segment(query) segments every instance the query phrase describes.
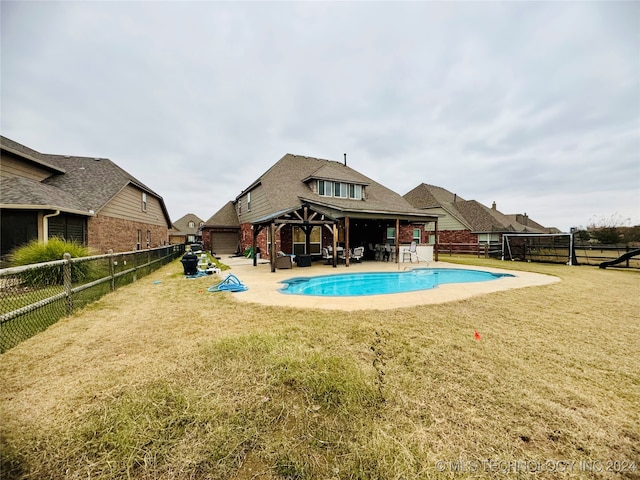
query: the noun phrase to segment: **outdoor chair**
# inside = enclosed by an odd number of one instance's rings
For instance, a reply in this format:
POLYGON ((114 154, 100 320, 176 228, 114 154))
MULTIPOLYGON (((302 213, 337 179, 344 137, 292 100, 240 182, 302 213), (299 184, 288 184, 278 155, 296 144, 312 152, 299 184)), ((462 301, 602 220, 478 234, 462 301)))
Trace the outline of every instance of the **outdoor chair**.
POLYGON ((292 267, 292 261, 291 256, 282 254, 284 255, 278 255, 276 258, 275 263, 275 267, 279 269, 291 269, 292 267))
POLYGON ((356 262, 361 262, 364 255, 364 247, 361 246, 359 247, 354 248, 351 258, 356 262))
POLYGON ((323 248, 322 251, 322 259, 325 260, 325 264, 329 265, 330 264, 333 262, 333 256, 330 252, 328 248, 323 248))
POLYGON ((405 259, 407 255, 409 256, 409 260, 412 264, 414 254, 419 262, 417 255, 417 243, 414 241, 412 241, 410 246, 409 249, 404 249, 402 253, 403 253, 403 262, 405 262, 405 259))

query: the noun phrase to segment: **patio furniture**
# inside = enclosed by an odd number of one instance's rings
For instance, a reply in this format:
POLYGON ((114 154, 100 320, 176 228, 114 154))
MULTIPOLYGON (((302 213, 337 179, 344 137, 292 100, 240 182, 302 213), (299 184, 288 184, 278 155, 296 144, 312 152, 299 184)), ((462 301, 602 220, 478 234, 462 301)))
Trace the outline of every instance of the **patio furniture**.
POLYGON ((412 264, 413 260, 413 256, 415 255, 419 263, 419 260, 417 254, 417 243, 414 241, 412 241, 410 246, 409 249, 404 248, 402 252, 403 258, 403 262, 405 262, 405 259, 407 255, 409 256, 409 260, 412 264))
POLYGON ((322 259, 325 260, 325 264, 330 265, 328 264, 332 264, 333 260, 333 256, 330 252, 328 248, 323 248, 322 251, 322 259))
POLYGON ((351 258, 356 262, 361 262, 364 255, 364 247, 361 246, 359 247, 354 248, 351 258))
POLYGON ((310 267, 312 263, 312 256, 310 255, 296 255, 296 263, 298 267, 310 267))
POLYGON ((291 269, 292 267, 292 260, 291 256, 287 255, 280 255, 276 257, 275 262, 275 267, 279 269, 291 269))

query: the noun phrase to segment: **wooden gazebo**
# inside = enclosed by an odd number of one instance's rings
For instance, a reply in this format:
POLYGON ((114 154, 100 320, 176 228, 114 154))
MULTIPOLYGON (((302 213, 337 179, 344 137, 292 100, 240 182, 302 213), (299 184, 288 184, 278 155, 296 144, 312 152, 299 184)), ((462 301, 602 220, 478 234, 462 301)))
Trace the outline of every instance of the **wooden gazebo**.
MULTIPOLYGON (((312 228, 318 226, 322 226, 326 228, 331 232, 332 238, 333 266, 337 267, 337 227, 338 221, 328 217, 328 216, 313 209, 308 203, 301 204, 301 206, 277 212, 252 222, 253 230, 253 251, 256 251, 258 234, 265 228, 269 228, 269 232, 271 240, 269 255, 271 268, 271 272, 275 272, 276 246, 275 239, 281 228, 287 225, 293 225, 299 227, 305 233, 306 245, 306 252, 310 251, 310 236, 312 228)), ((254 266, 257 266, 257 256, 254 255, 254 266)))

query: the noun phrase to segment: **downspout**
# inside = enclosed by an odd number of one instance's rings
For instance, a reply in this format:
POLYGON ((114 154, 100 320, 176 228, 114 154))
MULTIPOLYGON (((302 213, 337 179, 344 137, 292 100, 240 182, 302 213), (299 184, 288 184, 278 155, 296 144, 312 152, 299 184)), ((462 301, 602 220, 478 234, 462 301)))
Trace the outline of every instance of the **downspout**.
POLYGON ((52 217, 58 216, 61 212, 60 210, 56 210, 54 213, 45 215, 43 217, 43 244, 47 244, 48 242, 48 233, 49 229, 48 226, 49 224, 48 219, 52 217))

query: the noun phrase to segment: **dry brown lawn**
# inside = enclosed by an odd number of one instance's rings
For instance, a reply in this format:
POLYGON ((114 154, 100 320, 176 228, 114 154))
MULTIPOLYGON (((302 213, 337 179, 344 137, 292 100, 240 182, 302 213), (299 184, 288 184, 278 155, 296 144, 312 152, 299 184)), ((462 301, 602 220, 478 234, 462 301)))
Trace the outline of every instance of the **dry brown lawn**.
MULTIPOLYGON (((0 356, 0 394, 2 478, 265 479, 330 479, 516 478, 640 478, 640 272, 610 269, 510 263, 506 266, 559 276, 563 281, 551 285, 499 292, 457 302, 385 311, 333 312, 271 307, 235 302, 232 293, 209 293, 212 278, 186 280, 177 261, 133 284, 123 288, 0 356)), ((464 260, 504 268, 504 262, 464 260)))

